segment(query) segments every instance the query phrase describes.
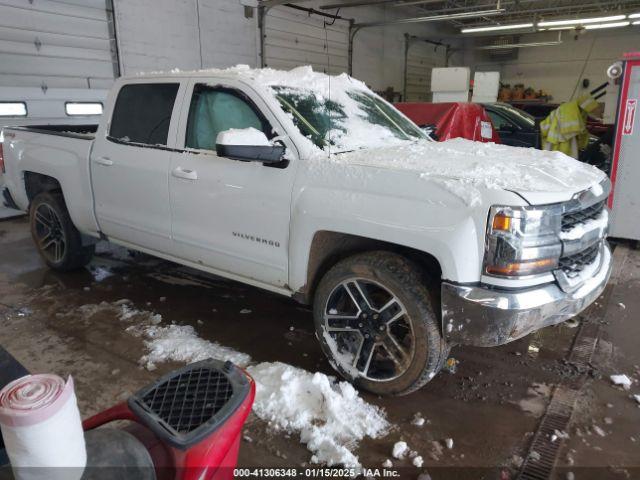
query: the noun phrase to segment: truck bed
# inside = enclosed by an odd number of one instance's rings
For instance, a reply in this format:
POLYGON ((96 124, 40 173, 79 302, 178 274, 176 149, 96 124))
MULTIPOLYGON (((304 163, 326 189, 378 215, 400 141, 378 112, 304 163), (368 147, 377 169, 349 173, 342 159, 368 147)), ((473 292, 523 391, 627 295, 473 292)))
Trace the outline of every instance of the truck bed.
POLYGON ((63 136, 67 137, 91 140, 94 139, 98 126, 98 124, 91 124, 75 125, 65 124, 63 125, 29 125, 13 127, 6 127, 5 129, 17 130, 50 135, 63 136))
POLYGON ((27 182, 35 176, 46 177, 58 183, 64 194, 66 205, 74 225, 85 233, 91 234, 97 232, 98 227, 94 217, 89 157, 98 125, 31 125, 3 128, 4 139, 3 147, 5 166, 4 182, 13 201, 20 210, 27 211, 30 201, 27 182))

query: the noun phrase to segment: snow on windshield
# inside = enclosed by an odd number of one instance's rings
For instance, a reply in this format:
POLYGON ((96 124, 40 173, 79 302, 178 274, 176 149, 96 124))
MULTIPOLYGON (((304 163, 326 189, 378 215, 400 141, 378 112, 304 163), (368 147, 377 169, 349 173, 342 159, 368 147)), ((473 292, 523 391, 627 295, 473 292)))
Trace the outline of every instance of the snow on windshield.
POLYGON ((291 118, 295 126, 318 148, 332 153, 399 144, 426 138, 425 134, 412 122, 399 112, 394 107, 371 91, 363 82, 354 79, 345 74, 331 76, 314 71, 310 66, 299 67, 289 71, 281 71, 270 69, 255 70, 241 66, 226 70, 230 73, 246 76, 264 88, 277 99, 283 109, 291 118))

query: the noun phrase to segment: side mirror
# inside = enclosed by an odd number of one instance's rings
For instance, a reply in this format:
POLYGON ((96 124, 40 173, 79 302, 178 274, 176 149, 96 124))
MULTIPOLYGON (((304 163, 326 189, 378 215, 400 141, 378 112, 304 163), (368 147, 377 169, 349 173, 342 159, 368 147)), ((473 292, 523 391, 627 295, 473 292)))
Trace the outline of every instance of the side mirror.
POLYGON ((241 161, 255 161, 265 163, 276 163, 282 161, 286 148, 282 145, 272 145, 264 133, 254 128, 248 128, 244 129, 230 129, 219 133, 216 140, 216 151, 219 156, 241 161))

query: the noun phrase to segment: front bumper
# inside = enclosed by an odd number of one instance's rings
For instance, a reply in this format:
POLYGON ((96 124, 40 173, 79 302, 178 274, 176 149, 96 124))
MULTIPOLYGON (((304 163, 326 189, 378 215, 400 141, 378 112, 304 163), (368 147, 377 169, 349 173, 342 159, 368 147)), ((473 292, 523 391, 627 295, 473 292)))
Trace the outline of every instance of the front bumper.
POLYGON ((612 268, 612 256, 609 248, 605 243, 602 253, 600 268, 576 290, 569 293, 564 291, 555 283, 531 288, 514 290, 496 289, 485 286, 472 286, 458 285, 442 282, 442 312, 444 335, 449 343, 478 346, 496 346, 511 342, 541 328, 560 323, 578 314, 591 304, 603 291, 609 279, 612 268))

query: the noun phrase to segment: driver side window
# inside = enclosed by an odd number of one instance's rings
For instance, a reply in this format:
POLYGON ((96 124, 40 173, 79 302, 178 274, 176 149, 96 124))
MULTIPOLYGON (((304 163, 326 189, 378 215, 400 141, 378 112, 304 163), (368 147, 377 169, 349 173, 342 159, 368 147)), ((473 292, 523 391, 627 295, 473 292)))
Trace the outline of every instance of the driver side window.
POLYGON ((185 148, 216 151, 216 140, 219 133, 231 129, 237 129, 254 128, 266 134, 268 138, 273 137, 272 130, 268 123, 253 104, 239 91, 227 88, 196 85, 191 102, 185 140, 185 148))

